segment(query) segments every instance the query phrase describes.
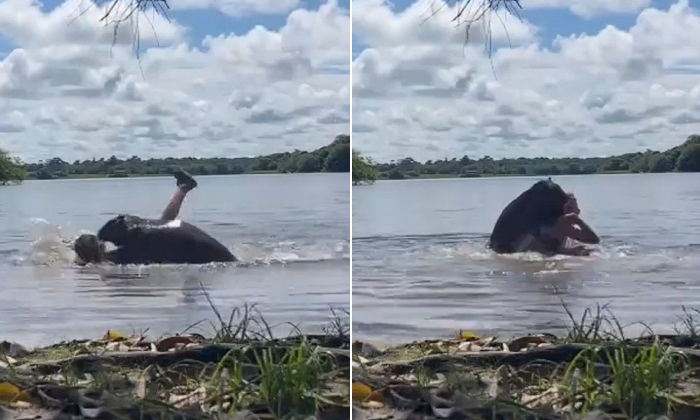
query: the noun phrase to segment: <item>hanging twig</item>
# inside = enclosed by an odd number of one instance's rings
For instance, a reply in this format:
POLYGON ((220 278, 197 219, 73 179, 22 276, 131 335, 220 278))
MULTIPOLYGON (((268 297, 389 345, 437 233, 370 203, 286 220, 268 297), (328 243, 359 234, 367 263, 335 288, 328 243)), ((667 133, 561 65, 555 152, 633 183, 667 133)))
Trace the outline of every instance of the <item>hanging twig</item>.
POLYGON ((519 0, 457 0, 458 7, 455 15, 452 20, 456 25, 465 25, 465 44, 469 43, 470 30, 475 23, 481 23, 485 37, 484 44, 490 58, 491 58, 493 49, 492 18, 495 15, 499 20, 506 34, 509 43, 510 45, 510 36, 506 25, 502 18, 498 13, 503 10, 508 14, 512 15, 522 20, 520 13, 522 6, 519 0))
POLYGON ((170 8, 168 0, 95 0, 97 6, 105 6, 103 16, 98 20, 108 26, 113 26, 113 45, 116 45, 118 34, 122 24, 129 22, 132 28, 133 44, 136 55, 140 57, 141 41, 141 36, 139 24, 140 15, 144 15, 153 32, 157 46, 159 42, 153 19, 148 17, 149 10, 153 12, 153 16, 160 15, 169 20, 168 12, 170 8))

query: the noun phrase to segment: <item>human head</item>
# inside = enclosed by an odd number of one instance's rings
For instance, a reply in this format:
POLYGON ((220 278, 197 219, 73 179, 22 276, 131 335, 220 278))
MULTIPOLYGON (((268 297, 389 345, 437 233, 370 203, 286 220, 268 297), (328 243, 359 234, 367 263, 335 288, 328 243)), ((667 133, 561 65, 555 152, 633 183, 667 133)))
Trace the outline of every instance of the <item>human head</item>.
POLYGON ((567 214, 572 213, 576 214, 580 214, 580 209, 579 209, 577 200, 573 193, 569 193, 567 194, 568 198, 564 205, 564 213, 567 214))
POLYGON ((79 258, 79 263, 84 264, 95 262, 99 262, 103 260, 105 249, 105 245, 94 234, 82 234, 74 241, 74 249, 79 258))

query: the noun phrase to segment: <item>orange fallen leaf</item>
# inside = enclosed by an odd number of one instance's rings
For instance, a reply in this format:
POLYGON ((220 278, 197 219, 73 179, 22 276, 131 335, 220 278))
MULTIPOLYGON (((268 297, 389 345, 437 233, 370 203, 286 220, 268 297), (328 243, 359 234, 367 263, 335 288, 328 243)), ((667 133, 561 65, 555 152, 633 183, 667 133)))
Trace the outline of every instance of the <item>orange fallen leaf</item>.
POLYGON ((375 390, 371 392, 371 393, 367 398, 367 400, 372 401, 380 402, 383 403, 385 402, 384 397, 382 393, 376 390, 375 390))
POLYGON ((108 330, 105 334, 103 338, 104 340, 113 341, 118 341, 125 340, 126 336, 116 331, 112 330, 108 330))
POLYGON ((479 338, 477 335, 472 332, 466 331, 460 331, 459 336, 460 339, 464 340, 468 340, 472 341, 480 339, 479 338))
POLYGON ((29 401, 30 399, 28 394, 16 386, 10 383, 6 382, 0 382, 0 401, 6 402, 25 401, 29 401))
POLYGON ((372 393, 372 389, 364 383, 357 382, 352 383, 352 399, 355 401, 364 401, 368 399, 372 393))

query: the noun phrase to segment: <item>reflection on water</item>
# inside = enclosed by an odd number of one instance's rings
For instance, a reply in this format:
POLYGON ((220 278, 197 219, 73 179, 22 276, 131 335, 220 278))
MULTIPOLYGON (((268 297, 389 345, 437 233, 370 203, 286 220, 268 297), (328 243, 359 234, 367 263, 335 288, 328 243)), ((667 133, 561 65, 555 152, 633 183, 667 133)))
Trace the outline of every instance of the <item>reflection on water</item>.
MULTIPOLYGON (((519 178, 382 182, 370 187, 354 189, 353 230, 353 331, 357 338, 394 342, 452 334, 460 328, 507 335, 533 331, 560 332, 568 322, 561 303, 563 299, 577 314, 587 307, 610 302, 613 312, 625 323, 643 321, 660 330, 670 330, 681 312, 681 304, 700 307, 700 277, 700 209, 694 201, 700 191, 700 176, 693 174, 644 175, 567 176, 556 179, 565 189, 577 193, 585 217, 602 236, 603 244, 595 254, 587 258, 562 256, 547 258, 534 254, 499 256, 486 249, 488 235, 500 211, 514 197, 536 180, 519 178)), ((630 332, 642 327, 632 326, 630 332)))
POLYGON ((146 216, 157 215, 174 187, 170 178, 98 180, 36 181, 17 187, 0 189, 0 279, 3 289, 0 299, 0 339, 14 340, 29 345, 45 344, 56 340, 99 336, 109 329, 141 331, 148 328, 150 334, 174 333, 214 315, 202 291, 204 286, 222 312, 228 312, 235 306, 254 303, 271 324, 277 324, 279 334, 289 331, 288 321, 298 324, 306 331, 318 331, 329 320, 331 307, 347 309, 349 300, 348 178, 346 174, 314 174, 306 175, 202 177, 198 188, 187 199, 181 217, 197 225, 228 246, 241 261, 235 264, 78 267, 72 264, 73 254, 67 243, 82 231, 96 231, 109 217, 122 212, 146 216), (136 203, 127 197, 162 197, 162 199, 136 203))

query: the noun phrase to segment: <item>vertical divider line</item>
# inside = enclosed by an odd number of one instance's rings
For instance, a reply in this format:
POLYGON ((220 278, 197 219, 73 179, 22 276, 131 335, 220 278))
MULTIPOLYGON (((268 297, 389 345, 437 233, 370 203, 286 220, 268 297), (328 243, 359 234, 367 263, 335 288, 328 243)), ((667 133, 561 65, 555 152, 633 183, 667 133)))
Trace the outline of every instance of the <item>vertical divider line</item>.
POLYGON ((348 0, 350 22, 349 45, 348 59, 349 61, 349 82, 348 91, 349 95, 350 133, 350 158, 349 191, 350 195, 349 200, 349 227, 350 231, 349 256, 350 265, 349 276, 350 285, 349 290, 350 348, 350 411, 351 409, 350 417, 352 417, 352 383, 353 379, 352 358, 353 332, 353 307, 352 303, 353 299, 353 219, 353 188, 352 179, 353 123, 353 74, 352 70, 353 58, 353 0, 348 0))

